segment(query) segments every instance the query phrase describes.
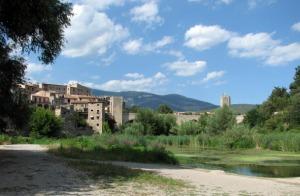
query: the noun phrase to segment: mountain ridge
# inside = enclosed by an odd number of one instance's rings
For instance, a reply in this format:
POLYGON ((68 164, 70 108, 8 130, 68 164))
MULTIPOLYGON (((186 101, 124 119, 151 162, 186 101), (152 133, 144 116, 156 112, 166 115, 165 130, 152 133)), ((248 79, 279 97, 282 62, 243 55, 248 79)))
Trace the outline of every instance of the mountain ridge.
POLYGON ((146 107, 154 109, 158 108, 158 106, 162 104, 166 104, 172 108, 173 110, 181 112, 184 111, 198 111, 212 109, 219 107, 219 106, 213 104, 208 102, 195 99, 184 96, 179 94, 175 94, 159 95, 152 93, 136 91, 125 91, 117 92, 100 90, 96 89, 92 89, 92 94, 98 96, 121 96, 123 97, 127 107, 135 106, 146 107))

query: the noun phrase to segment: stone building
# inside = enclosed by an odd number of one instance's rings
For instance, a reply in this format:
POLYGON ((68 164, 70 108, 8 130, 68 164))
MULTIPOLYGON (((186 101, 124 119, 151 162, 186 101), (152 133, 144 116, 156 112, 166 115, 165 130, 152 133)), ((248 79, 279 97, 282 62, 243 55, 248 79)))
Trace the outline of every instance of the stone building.
POLYGON ((33 85, 30 84, 20 85, 20 87, 24 92, 28 93, 30 102, 39 106, 55 110, 56 115, 63 117, 63 118, 73 112, 78 112, 81 116, 85 118, 88 126, 98 133, 102 133, 102 127, 104 120, 106 114, 111 118, 115 120, 117 126, 123 125, 123 111, 124 103, 122 97, 106 96, 92 96, 89 88, 79 84, 68 84, 68 85, 50 84, 42 83, 33 85), (66 112, 67 109, 70 112, 66 112))
POLYGON ((231 97, 227 95, 223 94, 221 97, 220 102, 220 107, 222 108, 226 106, 230 107, 231 105, 231 97))
POLYGON ((88 117, 87 122, 90 127, 96 132, 98 133, 102 133, 102 128, 104 120, 104 107, 103 102, 92 102, 88 103, 88 117))

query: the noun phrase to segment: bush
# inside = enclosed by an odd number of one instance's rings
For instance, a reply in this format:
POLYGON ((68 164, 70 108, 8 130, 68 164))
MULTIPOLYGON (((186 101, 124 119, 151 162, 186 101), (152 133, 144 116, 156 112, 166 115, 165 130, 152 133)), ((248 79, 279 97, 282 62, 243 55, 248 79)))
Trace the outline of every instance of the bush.
POLYGON ((109 134, 113 133, 112 132, 112 130, 111 130, 109 125, 107 121, 104 121, 102 127, 102 133, 109 134))
POLYGON ((182 135, 195 135, 199 134, 201 130, 200 125, 198 122, 192 121, 186 121, 188 122, 184 122, 181 124, 176 128, 177 134, 182 135))
POLYGON ((172 128, 172 127, 176 125, 176 119, 173 115, 167 114, 160 114, 150 109, 140 109, 137 114, 135 122, 140 123, 143 125, 143 134, 156 135, 163 135, 161 134, 167 135, 169 134, 172 128))
POLYGON ((146 133, 146 131, 142 123, 140 122, 134 122, 129 124, 123 129, 122 133, 123 132, 124 134, 133 135, 145 135, 146 133))
POLYGON ((244 125, 235 125, 232 129, 228 130, 224 133, 225 145, 226 147, 234 149, 237 148, 254 148, 255 146, 255 130, 253 129, 248 129, 250 128, 244 125))
POLYGON ((229 107, 223 107, 225 108, 218 109, 209 119, 207 125, 207 129, 206 129, 209 133, 216 134, 224 132, 228 129, 230 129, 235 123, 235 118, 232 111, 231 111, 229 107))
POLYGON ((30 135, 34 137, 46 136, 47 137, 55 137, 59 136, 62 123, 62 122, 61 118, 56 117, 54 113, 50 110, 39 107, 38 106, 32 114, 30 120, 30 131, 31 131, 30 135))
POLYGON ((300 136, 299 132, 294 132, 290 131, 292 132, 275 132, 267 134, 260 134, 257 139, 257 145, 262 148, 266 149, 282 151, 296 151, 294 152, 300 151, 300 136))

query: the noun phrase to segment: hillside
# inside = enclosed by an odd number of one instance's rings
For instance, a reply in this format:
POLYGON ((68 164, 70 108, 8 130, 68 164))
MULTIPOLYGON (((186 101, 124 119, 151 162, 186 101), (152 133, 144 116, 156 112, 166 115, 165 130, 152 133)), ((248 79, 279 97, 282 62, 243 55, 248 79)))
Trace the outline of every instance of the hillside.
MULTIPOLYGON (((257 106, 258 105, 252 104, 232 104, 230 108, 232 109, 235 114, 244 114, 246 113, 257 106)), ((200 112, 212 112, 219 108, 219 106, 216 106, 218 107, 211 109, 207 110, 203 110, 200 112)))
POLYGON ((134 105, 142 107, 146 107, 150 108, 155 109, 161 104, 166 104, 176 111, 197 111, 213 109, 219 107, 215 105, 207 102, 206 102, 190 98, 180 95, 176 94, 160 95, 144 92, 131 91, 117 92, 104 91, 95 89, 92 89, 92 91, 93 95, 102 96, 120 96, 124 97, 127 108, 128 107, 134 106, 134 105))
POLYGON ((236 113, 240 113, 242 114, 246 113, 257 106, 258 105, 250 104, 234 104, 231 106, 232 110, 236 113))

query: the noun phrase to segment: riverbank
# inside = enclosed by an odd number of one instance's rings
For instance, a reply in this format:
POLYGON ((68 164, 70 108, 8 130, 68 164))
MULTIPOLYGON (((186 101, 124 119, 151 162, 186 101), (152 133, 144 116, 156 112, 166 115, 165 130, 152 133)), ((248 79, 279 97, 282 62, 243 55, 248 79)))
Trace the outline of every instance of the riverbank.
POLYGON ((129 182, 120 183, 110 181, 101 175, 96 181, 90 179, 83 170, 77 170, 70 165, 63 159, 47 154, 45 148, 38 145, 0 145, 1 165, 6 165, 6 167, 1 167, 0 172, 3 180, 0 183, 0 188, 1 194, 19 194, 23 193, 28 194, 55 194, 57 195, 75 193, 75 194, 108 195, 127 195, 125 194, 137 195, 141 194, 146 195, 172 195, 185 194, 208 195, 218 194, 241 195, 300 195, 300 178, 268 178, 252 177, 230 174, 217 170, 212 170, 183 168, 179 166, 175 166, 156 164, 148 164, 125 162, 104 162, 114 165, 156 173, 164 177, 182 181, 190 185, 181 187, 175 192, 167 192, 171 189, 164 190, 152 184, 148 185, 147 184, 141 185, 126 178, 129 182), (106 182, 104 187, 103 180, 106 182))

